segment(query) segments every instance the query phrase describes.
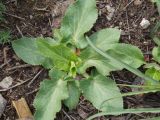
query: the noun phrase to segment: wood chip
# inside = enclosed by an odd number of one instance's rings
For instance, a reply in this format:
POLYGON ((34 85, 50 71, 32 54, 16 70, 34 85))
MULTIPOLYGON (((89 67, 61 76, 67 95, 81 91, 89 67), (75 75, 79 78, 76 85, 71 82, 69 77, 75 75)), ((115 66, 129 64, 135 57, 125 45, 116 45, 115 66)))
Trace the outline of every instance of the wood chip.
POLYGON ((135 0, 134 2, 134 6, 135 4, 137 6, 142 4, 142 0, 135 0))
POLYGON ((0 83, 0 87, 7 89, 12 85, 13 79, 12 77, 5 77, 0 83))
POLYGON ((84 111, 85 110, 79 109, 78 108, 78 113, 81 118, 85 119, 90 115, 84 111))
POLYGON ((33 116, 26 101, 24 98, 22 98, 16 101, 12 101, 13 106, 14 106, 19 117, 19 120, 33 120, 33 116))

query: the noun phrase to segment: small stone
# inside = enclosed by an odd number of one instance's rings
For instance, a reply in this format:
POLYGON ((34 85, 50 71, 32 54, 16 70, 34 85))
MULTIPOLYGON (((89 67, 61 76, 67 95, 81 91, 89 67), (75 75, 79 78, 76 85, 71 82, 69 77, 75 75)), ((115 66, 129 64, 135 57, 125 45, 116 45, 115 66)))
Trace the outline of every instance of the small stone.
POLYGON ((112 7, 108 5, 106 6, 108 13, 108 15, 106 16, 109 21, 111 21, 113 16, 114 16, 115 8, 112 7))
POLYGON ((134 6, 135 4, 137 6, 142 4, 142 0, 135 0, 134 2, 134 6))
POLYGON ((13 79, 14 78, 8 77, 4 78, 0 83, 0 87, 5 88, 3 89, 7 89, 12 85, 13 79))
POLYGON ((5 109, 7 102, 0 93, 0 117, 1 117, 5 109))
POLYGON ((81 118, 85 119, 90 115, 84 111, 85 110, 79 109, 78 108, 78 113, 81 118))
POLYGON ((140 24, 142 28, 143 29, 147 29, 150 25, 150 21, 144 18, 143 18, 140 24))
POLYGON ((31 15, 28 16, 30 17, 28 18, 33 19, 33 16, 31 15))
POLYGON ((120 21, 119 26, 122 26, 123 24, 123 22, 121 22, 120 21))

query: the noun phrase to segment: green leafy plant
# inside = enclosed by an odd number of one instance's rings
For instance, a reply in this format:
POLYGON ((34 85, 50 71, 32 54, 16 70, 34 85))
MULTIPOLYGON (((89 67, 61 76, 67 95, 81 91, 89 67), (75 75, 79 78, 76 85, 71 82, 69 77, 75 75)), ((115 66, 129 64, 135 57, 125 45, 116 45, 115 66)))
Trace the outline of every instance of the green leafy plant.
MULTIPOLYGON (((158 81, 157 83, 158 85, 160 84, 159 79, 160 81, 160 65, 159 67, 160 59, 160 37, 158 33, 159 33, 160 29, 160 22, 158 21, 154 28, 153 28, 151 32, 151 36, 154 42, 155 42, 157 46, 153 48, 152 52, 153 60, 156 61, 152 63, 148 63, 145 65, 145 69, 146 67, 147 69, 145 73, 147 75, 158 81)), ((158 11, 160 15, 160 0, 155 0, 158 10, 158 11)), ((145 81, 145 84, 148 85, 152 84, 152 81, 149 82, 145 81)))
MULTIPOLYGON (((9 42, 11 37, 10 35, 10 31, 8 30, 1 30, 0 33, 0 44, 3 44, 9 42)), ((6 10, 5 4, 4 6, 0 1, 0 22, 3 22, 5 20, 3 16, 3 14, 6 10)))
POLYGON ((92 103, 94 107, 103 112, 119 111, 123 110, 123 99, 118 87, 114 81, 107 77, 111 71, 121 70, 125 68, 144 78, 149 81, 154 79, 145 76, 145 75, 136 69, 143 64, 145 64, 142 52, 139 48, 128 44, 120 43, 119 42, 120 35, 121 31, 115 28, 107 28, 94 33, 88 37, 85 37, 85 35, 93 26, 98 16, 95 0, 77 0, 74 4, 70 5, 62 21, 61 28, 54 31, 54 38, 45 38, 41 37, 37 38, 29 38, 25 37, 18 40, 12 42, 12 45, 15 52, 21 59, 27 63, 34 65, 41 65, 47 69, 49 69, 49 75, 50 79, 43 81, 40 86, 40 89, 35 99, 34 104, 36 111, 34 116, 36 120, 52 120, 56 117, 56 113, 61 110, 61 104, 63 103, 70 109, 74 109, 77 105, 81 94, 88 100, 92 103), (100 48, 100 52, 96 48, 100 48), (101 55, 101 50, 103 52, 101 55))
POLYGON ((160 0, 150 0, 155 3, 156 3, 157 8, 160 15, 160 0))
MULTIPOLYGON (((157 81, 150 76, 150 74, 147 76, 142 73, 138 70, 130 66, 123 62, 119 59, 115 59, 113 56, 108 54, 104 52, 98 48, 93 44, 92 43, 88 38, 87 40, 88 42, 93 49, 98 53, 103 56, 107 59, 109 58, 109 59, 114 61, 116 63, 121 64, 125 68, 130 71, 134 73, 140 77, 144 78, 147 81, 145 82, 150 84, 147 86, 129 85, 119 84, 117 85, 124 86, 140 88, 143 88, 144 90, 136 92, 131 92, 122 94, 119 96, 114 97, 106 100, 102 102, 102 106, 105 103, 109 103, 109 101, 113 101, 115 99, 122 97, 135 95, 148 93, 153 92, 151 93, 160 91, 160 87, 157 81)), ((160 112, 160 110, 158 107, 157 109, 153 108, 140 108, 136 109, 124 109, 119 111, 118 109, 112 109, 112 110, 110 113, 109 111, 105 112, 98 113, 88 118, 87 120, 90 120, 103 115, 118 115, 128 113, 140 113, 145 112, 156 113, 160 112)))
POLYGON ((10 31, 0 31, 0 44, 4 44, 5 43, 10 42, 11 36, 10 35, 10 31))

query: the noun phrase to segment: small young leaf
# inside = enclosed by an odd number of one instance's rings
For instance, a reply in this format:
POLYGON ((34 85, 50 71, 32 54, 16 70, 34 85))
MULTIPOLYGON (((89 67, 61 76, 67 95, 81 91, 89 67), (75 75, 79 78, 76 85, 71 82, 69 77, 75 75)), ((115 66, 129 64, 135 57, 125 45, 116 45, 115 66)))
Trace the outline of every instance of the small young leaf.
POLYGON ((160 63, 160 47, 155 47, 152 52, 152 53, 154 60, 155 60, 160 63))
POLYGON ((86 47, 87 43, 84 38, 84 33, 88 32, 92 27, 93 25, 96 21, 98 14, 96 7, 96 0, 77 0, 74 4, 69 7, 63 19, 61 29, 60 28, 61 33, 63 36, 63 40, 65 41, 69 39, 70 39, 72 43, 78 45, 76 46, 82 48, 86 47))
POLYGON ((151 77, 156 80, 160 81, 160 70, 158 70, 154 68, 150 68, 144 73, 147 75, 151 77))
POLYGON ((29 38, 23 37, 25 38, 22 38, 18 40, 12 42, 12 46, 18 57, 19 57, 24 61, 27 63, 34 65, 42 65, 40 64, 44 63, 45 59, 46 58, 42 56, 37 49, 37 45, 35 39, 33 38, 29 38))
POLYGON ((83 94, 86 98, 88 100, 93 104, 93 106, 102 111, 107 111, 118 110, 123 109, 123 101, 122 97, 117 98, 109 101, 107 102, 103 102, 111 98, 113 98, 117 96, 120 96, 121 94, 115 82, 112 80, 101 75, 98 75, 93 78, 92 78, 85 80, 80 81, 80 87, 83 93, 83 94))
POLYGON ((68 87, 69 95, 68 99, 64 100, 64 103, 70 110, 75 109, 79 101, 80 93, 78 86, 76 85, 76 81, 69 81, 68 83, 68 87))
POLYGON ((35 116, 34 114, 35 120, 52 120, 56 117, 56 113, 60 111, 61 107, 61 104, 62 100, 67 99, 68 97, 67 81, 65 81, 61 79, 57 80, 54 79, 50 80, 44 80, 41 84, 40 89, 35 99, 34 104, 34 105, 36 109, 35 116))
POLYGON ((70 61, 76 61, 77 59, 76 55, 75 55, 72 50, 67 47, 63 45, 51 45, 46 42, 47 41, 42 40, 38 40, 37 43, 39 52, 45 57, 50 58, 53 62, 55 67, 61 70, 67 70, 69 69, 69 65, 70 61))
POLYGON ((155 68, 156 70, 160 70, 160 65, 159 65, 156 63, 148 63, 143 67, 146 68, 155 68))

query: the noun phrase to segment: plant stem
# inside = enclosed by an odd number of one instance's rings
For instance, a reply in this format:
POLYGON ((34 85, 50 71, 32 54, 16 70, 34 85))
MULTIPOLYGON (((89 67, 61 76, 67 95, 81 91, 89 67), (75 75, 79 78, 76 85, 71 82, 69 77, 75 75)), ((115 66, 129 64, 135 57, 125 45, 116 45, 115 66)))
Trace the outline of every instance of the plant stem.
POLYGON ((127 109, 115 111, 109 112, 104 112, 98 113, 92 116, 85 120, 91 120, 97 117, 103 116, 106 115, 117 115, 129 113, 159 113, 160 112, 160 108, 141 108, 137 109, 127 109))

